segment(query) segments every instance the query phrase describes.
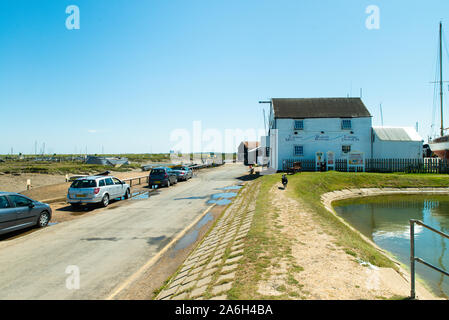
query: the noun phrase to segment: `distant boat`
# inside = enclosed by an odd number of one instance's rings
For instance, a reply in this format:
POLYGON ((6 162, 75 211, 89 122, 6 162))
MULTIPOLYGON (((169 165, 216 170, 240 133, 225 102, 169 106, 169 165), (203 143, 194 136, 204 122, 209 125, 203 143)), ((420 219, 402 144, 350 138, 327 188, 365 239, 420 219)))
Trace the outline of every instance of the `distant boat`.
POLYGON ((444 135, 444 131, 445 129, 443 125, 443 77, 442 54, 442 24, 440 21, 439 32, 439 51, 440 71, 440 81, 438 82, 440 86, 440 113, 441 118, 440 137, 435 138, 429 141, 429 146, 432 152, 440 158, 445 159, 449 159, 449 135, 444 135))

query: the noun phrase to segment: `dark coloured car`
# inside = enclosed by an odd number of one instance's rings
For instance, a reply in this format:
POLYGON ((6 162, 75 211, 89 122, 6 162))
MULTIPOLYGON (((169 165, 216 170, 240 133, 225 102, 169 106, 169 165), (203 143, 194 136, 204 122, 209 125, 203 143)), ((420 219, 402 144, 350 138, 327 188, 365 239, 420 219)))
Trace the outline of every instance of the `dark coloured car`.
POLYGON ((187 181, 187 180, 192 178, 193 174, 192 169, 189 168, 189 167, 181 165, 177 166, 175 166, 171 168, 177 175, 179 181, 184 180, 182 181, 187 181))
POLYGON ((49 205, 31 199, 23 195, 10 192, 0 192, 0 234, 3 234, 32 226, 45 227, 51 219, 52 211, 49 205))
POLYGON ((154 186, 164 186, 169 187, 169 186, 177 183, 178 182, 177 175, 173 170, 167 167, 160 167, 158 168, 153 168, 150 173, 149 176, 149 187, 151 188, 154 186))

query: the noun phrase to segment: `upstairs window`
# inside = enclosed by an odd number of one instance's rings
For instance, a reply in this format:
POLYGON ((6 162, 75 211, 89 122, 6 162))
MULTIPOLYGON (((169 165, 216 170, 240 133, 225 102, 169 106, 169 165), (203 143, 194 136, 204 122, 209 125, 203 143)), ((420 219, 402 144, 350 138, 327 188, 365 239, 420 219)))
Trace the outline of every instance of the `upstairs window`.
POLYGON ((303 154, 304 149, 303 146, 297 145, 295 145, 294 148, 294 156, 303 156, 304 152, 303 154))
POLYGON ((295 120, 294 123, 294 130, 303 130, 304 128, 304 121, 302 120, 295 120))
POLYGON ((269 157, 270 155, 270 147, 266 147, 266 157, 269 157))
POLYGON ((341 124, 342 131, 343 130, 351 130, 352 128, 352 121, 349 119, 342 119, 341 124))

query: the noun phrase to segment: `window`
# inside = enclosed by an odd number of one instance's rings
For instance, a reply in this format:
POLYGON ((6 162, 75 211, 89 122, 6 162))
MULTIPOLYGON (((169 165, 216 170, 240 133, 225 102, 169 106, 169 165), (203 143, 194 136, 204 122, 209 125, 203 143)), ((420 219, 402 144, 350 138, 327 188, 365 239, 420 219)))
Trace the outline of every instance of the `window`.
POLYGON ((303 156, 303 146, 295 145, 294 148, 294 155, 297 156, 303 156))
POLYGON ((7 208, 11 207, 10 206, 8 201, 6 197, 2 196, 0 198, 0 209, 7 208))
POLYGON ((26 207, 30 205, 32 201, 31 200, 21 196, 15 195, 10 195, 9 197, 13 203, 14 203, 16 207, 26 207))
POLYGON ((304 128, 304 121, 302 120, 295 120, 294 123, 294 130, 303 130, 304 128))
POLYGON ((342 130, 351 130, 352 128, 352 121, 349 119, 342 119, 341 126, 342 130))
POLYGON ((120 185, 121 183, 121 181, 119 179, 115 178, 113 178, 114 184, 116 185, 120 185))
POLYGON ((94 180, 86 179, 82 179, 80 180, 76 180, 72 183, 71 188, 91 188, 96 187, 96 181, 94 180))
POLYGON ((351 146, 349 145, 343 145, 342 148, 342 152, 345 153, 349 153, 351 150, 351 146))
POLYGON ((269 157, 270 155, 270 147, 266 147, 266 157, 269 157))
POLYGON ((105 180, 100 180, 99 183, 99 187, 101 187, 105 186, 105 180))
POLYGON ((105 181, 107 186, 114 185, 114 183, 112 179, 110 178, 109 178, 105 179, 105 181))

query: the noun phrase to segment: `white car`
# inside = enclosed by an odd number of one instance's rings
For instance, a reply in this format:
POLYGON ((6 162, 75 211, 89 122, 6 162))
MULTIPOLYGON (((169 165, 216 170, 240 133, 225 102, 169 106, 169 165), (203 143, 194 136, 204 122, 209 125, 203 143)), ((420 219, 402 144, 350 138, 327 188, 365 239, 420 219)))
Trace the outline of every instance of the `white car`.
POLYGON ((130 186, 117 178, 110 176, 90 176, 77 179, 73 182, 68 190, 67 201, 69 203, 74 207, 78 207, 82 204, 95 204, 100 203, 103 207, 107 207, 111 199, 114 199, 123 197, 126 199, 130 198, 130 186))

